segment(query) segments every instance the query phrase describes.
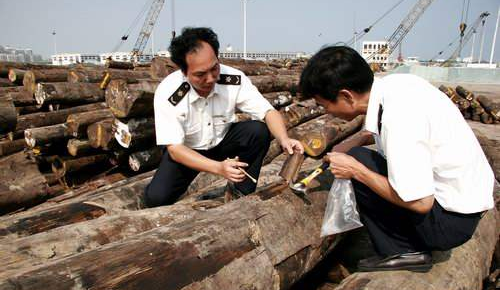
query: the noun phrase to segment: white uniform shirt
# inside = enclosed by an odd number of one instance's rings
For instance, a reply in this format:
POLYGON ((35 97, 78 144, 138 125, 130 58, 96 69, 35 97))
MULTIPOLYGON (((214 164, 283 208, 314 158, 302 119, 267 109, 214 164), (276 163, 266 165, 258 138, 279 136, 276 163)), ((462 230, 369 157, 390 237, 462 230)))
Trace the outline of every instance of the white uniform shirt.
POLYGON ((364 128, 373 133, 378 147, 386 157, 388 168, 388 180, 403 201, 413 201, 433 194, 442 207, 450 211, 462 213, 471 213, 483 211, 493 207, 493 194, 494 177, 493 172, 473 132, 457 108, 446 95, 422 78, 407 74, 393 74, 380 79, 376 78, 372 87, 364 128), (380 137, 378 130, 378 115, 380 104, 383 109, 380 137))
POLYGON ((156 138, 158 145, 183 144, 193 149, 206 150, 214 147, 220 143, 226 134, 231 124, 236 121, 235 112, 236 108, 251 115, 253 119, 263 120, 267 112, 273 109, 272 105, 262 96, 244 73, 238 70, 224 65, 220 65, 220 73, 223 78, 231 78, 233 84, 216 84, 213 90, 206 98, 200 97, 184 75, 180 70, 168 75, 160 84, 155 92, 154 103, 156 138), (173 95, 185 90, 189 90, 178 102, 171 99, 173 95))

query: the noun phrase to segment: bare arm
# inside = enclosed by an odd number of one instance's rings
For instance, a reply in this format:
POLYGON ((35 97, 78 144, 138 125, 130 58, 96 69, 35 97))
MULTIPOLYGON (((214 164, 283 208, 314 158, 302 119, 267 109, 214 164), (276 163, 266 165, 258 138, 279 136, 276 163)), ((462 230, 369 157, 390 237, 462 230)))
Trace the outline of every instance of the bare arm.
POLYGON ((168 145, 167 148, 168 152, 173 160, 195 170, 199 171, 208 172, 223 176, 228 179, 234 182, 240 182, 244 180, 246 176, 236 167, 248 167, 246 163, 233 160, 226 160, 221 162, 207 158, 194 150, 182 144, 177 144, 175 145, 168 145))
POLYGON ((361 130, 350 136, 332 148, 331 152, 339 152, 344 153, 348 152, 351 148, 361 146, 369 145, 374 144, 374 141, 373 136, 371 132, 365 130, 361 130))
POLYGON ((289 154, 293 154, 294 150, 302 154, 304 150, 302 144, 298 141, 294 139, 289 138, 285 124, 281 115, 277 110, 269 110, 265 116, 265 121, 272 135, 276 138, 283 148, 284 150, 288 151, 289 154))

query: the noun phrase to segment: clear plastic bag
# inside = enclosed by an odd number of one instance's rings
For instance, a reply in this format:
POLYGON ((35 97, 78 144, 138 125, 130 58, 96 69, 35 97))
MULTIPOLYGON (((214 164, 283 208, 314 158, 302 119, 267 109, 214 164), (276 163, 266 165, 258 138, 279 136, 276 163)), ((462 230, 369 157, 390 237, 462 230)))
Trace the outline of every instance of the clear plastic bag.
POLYGON ((356 207, 356 202, 353 187, 350 179, 335 179, 330 190, 327 201, 321 232, 321 237, 340 233, 363 226, 360 220, 359 214, 356 207))

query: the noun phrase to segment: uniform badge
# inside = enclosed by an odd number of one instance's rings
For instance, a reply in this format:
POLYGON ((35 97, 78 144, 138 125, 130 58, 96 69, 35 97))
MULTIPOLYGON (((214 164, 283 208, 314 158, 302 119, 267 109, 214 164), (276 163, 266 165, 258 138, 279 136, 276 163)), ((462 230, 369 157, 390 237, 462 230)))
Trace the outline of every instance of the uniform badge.
POLYGON ((170 96, 168 100, 172 105, 176 106, 184 97, 189 91, 190 90, 190 86, 189 83, 185 82, 184 81, 175 92, 170 96))
POLYGON ((220 74, 219 80, 217 82, 218 84, 227 85, 240 85, 241 83, 241 77, 242 76, 238 75, 220 74))

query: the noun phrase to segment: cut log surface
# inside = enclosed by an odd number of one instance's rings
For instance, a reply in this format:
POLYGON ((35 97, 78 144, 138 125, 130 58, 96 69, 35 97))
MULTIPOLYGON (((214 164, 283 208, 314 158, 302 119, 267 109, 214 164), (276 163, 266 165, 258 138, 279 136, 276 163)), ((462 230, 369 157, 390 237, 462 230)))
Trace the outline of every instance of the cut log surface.
POLYGON ((86 140, 76 139, 69 139, 67 145, 68 153, 72 156, 81 156, 89 152, 91 152, 95 149, 90 145, 90 141, 85 139, 86 140))
POLYGON ((35 161, 28 158, 24 152, 19 152, 0 159, 0 213, 2 214, 42 200, 46 197, 48 187, 47 182, 43 174, 41 174, 35 161))
POLYGON ((96 122, 92 124, 87 127, 87 134, 89 141, 90 146, 94 148, 99 148, 107 150, 115 149, 119 147, 117 142, 114 136, 115 131, 114 130, 114 118, 108 118, 103 120, 96 122))
POLYGON ((16 110, 12 99, 4 98, 6 99, 0 99, 0 134, 6 134, 15 130, 17 123, 17 112, 16 110))
POLYGON ((484 109, 496 119, 494 120, 500 120, 500 102, 493 99, 489 97, 483 95, 479 95, 478 94, 477 99, 484 109))
POLYGON ((114 114, 118 118, 125 118, 144 117, 153 115, 154 111, 153 105, 154 95, 156 89, 159 83, 158 82, 142 81, 136 84, 130 84, 129 86, 125 80, 113 80, 108 85, 106 89, 106 102, 114 114))
POLYGON ((65 123, 59 124, 41 127, 28 129, 25 130, 24 133, 26 143, 29 148, 33 148, 37 146, 43 145, 55 142, 59 142, 68 139, 70 136, 67 131, 68 129, 67 125, 65 123))
POLYGON ((66 69, 31 69, 26 72, 23 81, 24 88, 29 92, 34 93, 36 90, 36 84, 43 82, 67 82, 68 70, 66 69))
POLYGON ((273 107, 278 108, 289 105, 292 103, 293 97, 291 93, 286 91, 282 91, 284 92, 277 92, 267 93, 263 95, 271 104, 273 107))
POLYGON ((320 239, 319 235, 327 194, 320 187, 308 194, 309 205, 292 193, 287 184, 277 183, 253 195, 232 202, 222 207, 217 207, 206 211, 186 210, 185 215, 172 215, 172 220, 169 224, 103 247, 31 268, 24 268, 0 282, 0 290, 14 283, 28 289, 32 287, 57 289, 76 286, 102 288, 129 288, 140 287, 144 289, 180 289, 188 286, 194 289, 221 289, 240 288, 250 284, 255 289, 286 289, 306 273, 332 249, 335 243, 335 238, 320 239), (124 270, 130 274, 130 264, 127 260, 133 257, 135 268, 133 277, 124 274, 124 270), (178 264, 182 266, 187 275, 180 275, 178 264), (193 217, 188 216, 194 211, 193 217))
POLYGON ((118 143, 125 148, 135 147, 139 146, 136 144, 146 143, 150 142, 154 139, 155 135, 154 118, 143 118, 131 119, 126 124, 116 119, 114 125, 116 129, 115 137, 118 143))
POLYGON ((129 164, 130 168, 134 171, 142 171, 153 168, 157 167, 160 163, 162 156, 163 151, 163 146, 156 146, 152 148, 147 150, 132 153, 129 157, 129 164))
POLYGON ((154 57, 151 63, 150 71, 152 79, 161 80, 167 76, 171 73, 179 69, 178 68, 170 59, 171 58, 159 57, 154 57))
POLYGON ((18 123, 16 127, 16 135, 21 133, 25 130, 30 128, 41 127, 51 125, 65 123, 69 115, 77 113, 93 111, 104 109, 108 106, 106 106, 105 102, 78 106, 73 107, 56 111, 48 112, 42 112, 25 115, 18 117, 18 123))
POLYGON ((100 88, 98 84, 92 83, 75 83, 61 82, 59 83, 38 83, 35 93, 35 97, 37 104, 41 106, 43 103, 51 104, 55 103, 62 104, 73 104, 71 105, 100 102, 104 101, 104 91, 100 88))
POLYGON ((26 71, 26 70, 17 69, 15 68, 10 68, 8 74, 8 79, 13 83, 17 85, 22 85, 24 76, 26 71))
POLYGON ((109 108, 104 109, 72 114, 68 116, 66 121, 68 129, 68 134, 69 134, 75 137, 84 137, 87 133, 87 128, 89 125, 104 119, 113 118, 113 114, 109 108))

